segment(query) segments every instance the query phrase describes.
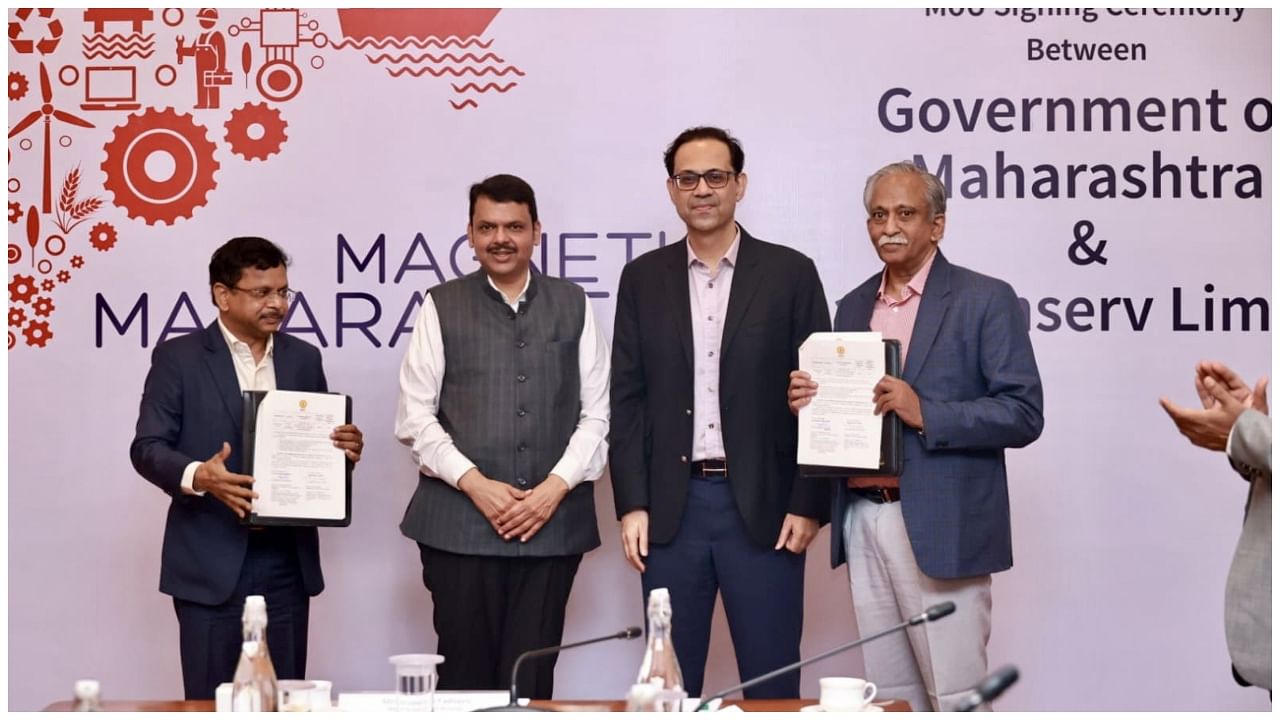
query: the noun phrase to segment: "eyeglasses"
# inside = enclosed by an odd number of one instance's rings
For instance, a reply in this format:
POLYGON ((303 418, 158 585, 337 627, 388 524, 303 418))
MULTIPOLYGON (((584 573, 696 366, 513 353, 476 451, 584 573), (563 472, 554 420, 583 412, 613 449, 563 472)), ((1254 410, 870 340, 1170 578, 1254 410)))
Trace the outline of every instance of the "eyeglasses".
POLYGON ((732 177, 738 173, 731 171, 713 169, 703 173, 685 172, 674 175, 670 178, 678 189, 686 191, 697 189, 700 181, 705 180, 707 187, 713 189, 724 188, 732 177))
POLYGON ((270 297, 274 297, 283 300, 287 303, 291 302, 297 293, 290 288, 286 288, 275 290, 263 287, 250 289, 233 286, 228 290, 242 292, 248 295, 255 300, 261 302, 265 301, 270 297))

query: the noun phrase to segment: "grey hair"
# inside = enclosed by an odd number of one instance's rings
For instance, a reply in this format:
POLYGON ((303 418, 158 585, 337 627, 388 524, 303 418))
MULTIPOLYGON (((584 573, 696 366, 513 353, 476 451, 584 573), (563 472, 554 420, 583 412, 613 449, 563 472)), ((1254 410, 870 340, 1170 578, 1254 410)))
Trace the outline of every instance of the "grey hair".
POLYGON ((929 221, 939 215, 944 215, 946 211, 946 189, 937 176, 909 161, 902 161, 889 164, 879 169, 867 179, 864 191, 864 206, 870 215, 872 193, 875 185, 879 180, 889 175, 899 173, 911 174, 920 178, 925 183, 925 194, 929 207, 929 221))

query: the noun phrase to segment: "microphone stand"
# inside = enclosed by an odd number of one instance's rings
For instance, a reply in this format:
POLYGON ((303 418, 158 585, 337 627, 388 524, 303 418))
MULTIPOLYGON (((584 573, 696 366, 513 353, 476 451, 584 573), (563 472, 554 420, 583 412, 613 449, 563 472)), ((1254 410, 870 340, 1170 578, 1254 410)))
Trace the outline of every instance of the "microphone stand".
POLYGON ((507 705, 484 708, 477 712, 540 712, 544 709, 518 705, 517 681, 519 668, 525 660, 556 654, 563 650, 571 649, 586 645, 617 639, 634 639, 642 634, 641 628, 632 626, 618 633, 573 643, 530 650, 519 655, 513 664, 509 694, 509 701, 507 705))
POLYGON ((804 666, 841 653, 911 626, 917 625, 944 617, 955 611, 954 602, 945 602, 931 607, 922 614, 911 617, 906 621, 874 634, 840 646, 813 657, 807 658, 746 681, 715 694, 704 700, 695 708, 695 712, 707 711, 711 703, 724 698, 734 692, 754 686, 778 676, 797 670, 804 666))

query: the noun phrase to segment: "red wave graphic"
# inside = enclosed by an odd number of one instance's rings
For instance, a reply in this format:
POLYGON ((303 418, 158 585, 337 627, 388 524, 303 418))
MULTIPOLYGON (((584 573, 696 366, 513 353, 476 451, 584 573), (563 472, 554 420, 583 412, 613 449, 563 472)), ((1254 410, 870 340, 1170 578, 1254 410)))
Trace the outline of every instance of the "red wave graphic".
POLYGON ((82 35, 82 41, 89 43, 93 42, 106 43, 124 41, 135 41, 143 43, 152 42, 155 37, 154 33, 143 35, 139 33, 118 33, 109 35, 105 34, 97 33, 96 34, 82 35))
POLYGON ((398 39, 394 38, 379 38, 365 37, 358 40, 346 39, 333 43, 331 47, 338 49, 352 48, 361 49, 372 47, 380 50, 390 46, 400 50, 410 46, 421 50, 431 47, 446 49, 450 47, 464 48, 479 47, 487 50, 492 44, 492 40, 482 41, 476 36, 470 36, 465 40, 456 36, 450 36, 442 41, 434 36, 421 39, 417 38, 398 39))
POLYGON ((456 84, 450 84, 456 93, 463 93, 472 90, 482 93, 488 92, 490 90, 495 90, 500 93, 505 93, 518 84, 514 81, 504 85, 499 85, 496 83, 488 83, 483 86, 480 86, 473 82, 467 83, 460 87, 456 84))
POLYGON ((483 34, 500 10, 481 8, 468 9, 452 8, 420 9, 395 9, 339 8, 338 19, 344 38, 359 38, 378 37, 402 39, 453 36, 469 37, 483 34))
POLYGON ((450 105, 456 110, 460 110, 469 107, 479 108, 475 100, 471 99, 468 99, 461 103, 455 103, 454 101, 450 101, 450 105))
POLYGON ((399 77, 407 74, 417 78, 425 74, 429 74, 434 77, 440 77, 445 74, 449 74, 455 77, 460 77, 468 74, 479 77, 492 74, 499 76, 505 76, 513 72, 522 77, 526 74, 515 66, 510 66, 501 70, 491 67, 484 67, 478 71, 473 67, 468 66, 460 69, 445 67, 438 70, 430 67, 424 67, 416 69, 408 68, 386 69, 392 77, 399 77))
POLYGON ((461 56, 450 53, 446 53, 438 57, 427 53, 415 56, 408 53, 392 56, 389 52, 375 56, 366 54, 366 58, 372 63, 376 63, 380 61, 386 61, 392 63, 420 63, 428 61, 435 63, 441 63, 447 60, 460 63, 466 61, 481 63, 491 60, 501 63, 506 61, 494 53, 488 53, 483 56, 479 57, 472 53, 467 53, 461 56))
POLYGON ((148 48, 146 49, 133 49, 127 50, 118 49, 107 51, 102 51, 84 52, 83 55, 86 59, 102 58, 106 59, 119 57, 120 58, 127 58, 136 57, 142 59, 150 58, 154 53, 154 48, 148 48))

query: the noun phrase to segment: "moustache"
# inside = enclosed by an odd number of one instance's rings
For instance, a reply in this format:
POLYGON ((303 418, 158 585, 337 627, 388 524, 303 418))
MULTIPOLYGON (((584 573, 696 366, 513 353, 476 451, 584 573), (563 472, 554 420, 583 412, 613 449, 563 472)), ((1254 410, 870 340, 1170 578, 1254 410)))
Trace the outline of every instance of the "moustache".
POLYGON ((505 252, 516 253, 517 249, 515 245, 510 243, 501 242, 499 243, 494 243, 486 246, 485 251, 488 253, 492 253, 505 252))
POLYGON ((896 233, 898 234, 882 236, 877 243, 878 247, 884 247, 890 245, 907 245, 908 241, 902 233, 896 233))

